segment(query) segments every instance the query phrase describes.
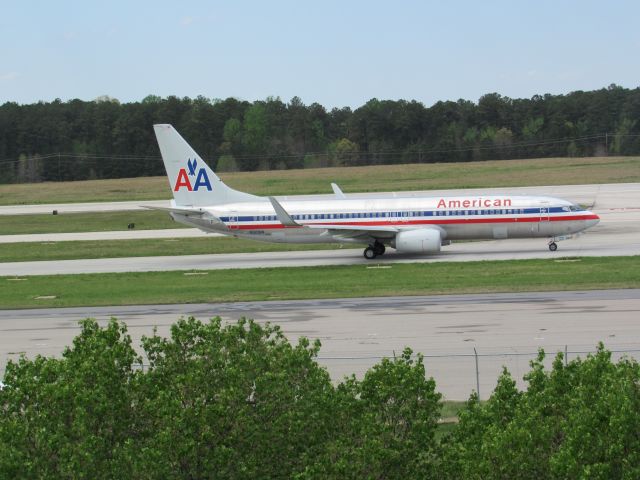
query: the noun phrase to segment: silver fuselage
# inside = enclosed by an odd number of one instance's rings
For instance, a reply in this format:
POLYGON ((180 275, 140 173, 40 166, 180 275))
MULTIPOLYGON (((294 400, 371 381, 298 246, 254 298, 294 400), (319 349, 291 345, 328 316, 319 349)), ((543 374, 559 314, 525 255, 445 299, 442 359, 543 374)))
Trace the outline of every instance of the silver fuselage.
MULTIPOLYGON (((201 216, 193 216, 171 213, 175 220, 206 231, 267 242, 296 243, 367 243, 361 238, 350 238, 330 229, 329 225, 360 226, 390 226, 401 230, 425 227, 441 229, 443 240, 495 239, 568 236, 582 231, 598 223, 598 216, 563 199, 543 196, 467 196, 435 197, 385 196, 367 198, 325 199, 299 197, 294 200, 279 200, 283 207, 301 225, 328 225, 327 229, 285 227, 278 219, 269 200, 225 204, 200 208, 207 213, 201 216)), ((383 243, 391 243, 395 233, 379 233, 375 239, 383 243)))

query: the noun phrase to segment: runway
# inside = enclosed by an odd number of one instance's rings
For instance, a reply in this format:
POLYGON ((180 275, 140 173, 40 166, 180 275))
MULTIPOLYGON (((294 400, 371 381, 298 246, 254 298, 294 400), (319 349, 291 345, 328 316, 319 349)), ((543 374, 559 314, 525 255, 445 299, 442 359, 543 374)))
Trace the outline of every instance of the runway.
POLYGON ((144 210, 143 205, 148 206, 155 206, 166 207, 170 206, 170 200, 156 200, 154 201, 136 201, 114 202, 96 202, 74 203, 50 204, 18 205, 0 206, 0 215, 16 215, 39 214, 51 214, 55 209, 59 214, 66 213, 90 213, 144 210))
POLYGON ((142 335, 151 335, 154 325, 163 337, 179 317, 192 315, 202 320, 218 315, 227 320, 234 320, 242 316, 279 324, 292 343, 302 336, 323 341, 319 362, 327 367, 335 382, 352 372, 360 376, 383 357, 399 353, 406 345, 424 354, 427 373, 436 379, 438 388, 449 399, 465 400, 476 385, 474 347, 478 353, 481 398, 487 398, 503 365, 507 365, 520 387, 524 386, 522 378, 539 347, 551 353, 568 350, 571 358, 593 350, 599 341, 603 341, 608 349, 640 357, 640 290, 593 291, 431 296, 232 303, 224 304, 164 305, 34 310, 0 310, 0 367, 3 371, 8 358, 15 359, 23 352, 30 357, 37 355, 58 356, 79 331, 76 321, 91 316, 104 324, 112 315, 126 322, 136 347, 142 335))
POLYGON ((50 233, 48 234, 30 234, 0 235, 0 244, 7 243, 30 243, 53 242, 82 241, 123 240, 157 239, 176 238, 219 237, 221 234, 211 233, 207 233, 195 228, 177 228, 175 229, 140 230, 105 231, 101 232, 50 233))

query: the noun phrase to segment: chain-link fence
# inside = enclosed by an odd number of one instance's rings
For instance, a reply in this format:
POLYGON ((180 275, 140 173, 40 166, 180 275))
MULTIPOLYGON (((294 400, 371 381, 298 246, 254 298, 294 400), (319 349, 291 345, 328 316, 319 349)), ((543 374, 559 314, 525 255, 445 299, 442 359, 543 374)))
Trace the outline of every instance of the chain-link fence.
MULTIPOLYGON (((481 349, 470 348, 468 352, 451 353, 423 354, 426 374, 436 380, 436 390, 443 394, 445 400, 466 400, 473 391, 478 391, 481 399, 487 399, 492 393, 499 375, 505 367, 510 373, 519 389, 526 389, 527 385, 523 378, 526 373, 530 371, 530 362, 538 356, 538 352, 533 350, 521 351, 515 349, 503 352, 486 352, 481 349)), ((327 368, 333 380, 337 383, 345 377, 354 374, 360 379, 372 367, 386 357, 391 358, 400 352, 389 352, 388 355, 354 356, 341 356, 319 355, 318 362, 327 368)), ((595 348, 589 348, 565 346, 555 348, 545 347, 545 368, 549 369, 558 352, 563 353, 565 364, 578 357, 584 358, 591 353, 595 353, 595 348)), ((624 357, 629 357, 640 361, 640 348, 621 348, 613 349, 607 348, 615 362, 624 357)), ((4 374, 5 363, 0 368, 0 379, 4 374)), ((141 366, 144 371, 149 367, 146 363, 141 366)))
MULTIPOLYGON (((485 352, 480 348, 472 348, 467 352, 453 353, 423 354, 426 373, 435 379, 438 391, 448 400, 466 400, 473 391, 478 391, 481 399, 487 399, 495 388, 497 379, 505 366, 521 390, 527 387, 523 377, 530 369, 530 362, 537 357, 538 352, 533 350, 519 351, 515 349, 507 352, 485 352)), ((318 360, 323 365, 327 367, 335 381, 353 373, 360 378, 370 368, 381 360, 384 356, 334 357, 321 355, 318 360)), ((588 348, 565 346, 559 346, 555 349, 545 348, 546 357, 544 363, 546 368, 550 368, 558 352, 563 352, 564 361, 568 362, 578 357, 584 358, 590 353, 595 353, 595 348, 588 348)), ((624 356, 640 359, 640 348, 624 349, 608 349, 612 354, 612 360, 617 361, 624 356)), ((389 352, 389 357, 393 356, 395 352, 389 352)))

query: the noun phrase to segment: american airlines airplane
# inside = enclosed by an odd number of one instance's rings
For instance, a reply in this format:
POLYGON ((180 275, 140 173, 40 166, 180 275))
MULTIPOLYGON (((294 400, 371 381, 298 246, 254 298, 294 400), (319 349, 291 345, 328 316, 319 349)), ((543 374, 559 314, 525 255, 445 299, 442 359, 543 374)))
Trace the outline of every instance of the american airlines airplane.
POLYGON ((597 224, 600 220, 597 215, 563 199, 543 196, 459 196, 421 197, 399 194, 370 197, 345 196, 337 185, 333 184, 334 199, 300 198, 280 202, 273 197, 262 197, 234 190, 226 185, 208 166, 171 125, 159 123, 154 128, 174 198, 170 208, 153 207, 166 211, 177 221, 206 231, 267 242, 290 243, 365 243, 364 257, 370 260, 384 254, 387 245, 402 253, 423 254, 435 253, 454 240, 525 238, 548 238, 548 250, 557 251, 556 243, 597 224))

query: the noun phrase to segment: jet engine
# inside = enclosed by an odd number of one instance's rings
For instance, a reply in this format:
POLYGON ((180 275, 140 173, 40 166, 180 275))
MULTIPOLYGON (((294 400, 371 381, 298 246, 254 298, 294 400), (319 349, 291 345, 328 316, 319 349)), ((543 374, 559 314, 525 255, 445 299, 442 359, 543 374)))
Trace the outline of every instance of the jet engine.
POLYGON ((419 229, 402 231, 397 234, 395 240, 392 245, 398 252, 407 253, 436 253, 440 251, 442 240, 440 230, 433 228, 423 228, 419 229))

